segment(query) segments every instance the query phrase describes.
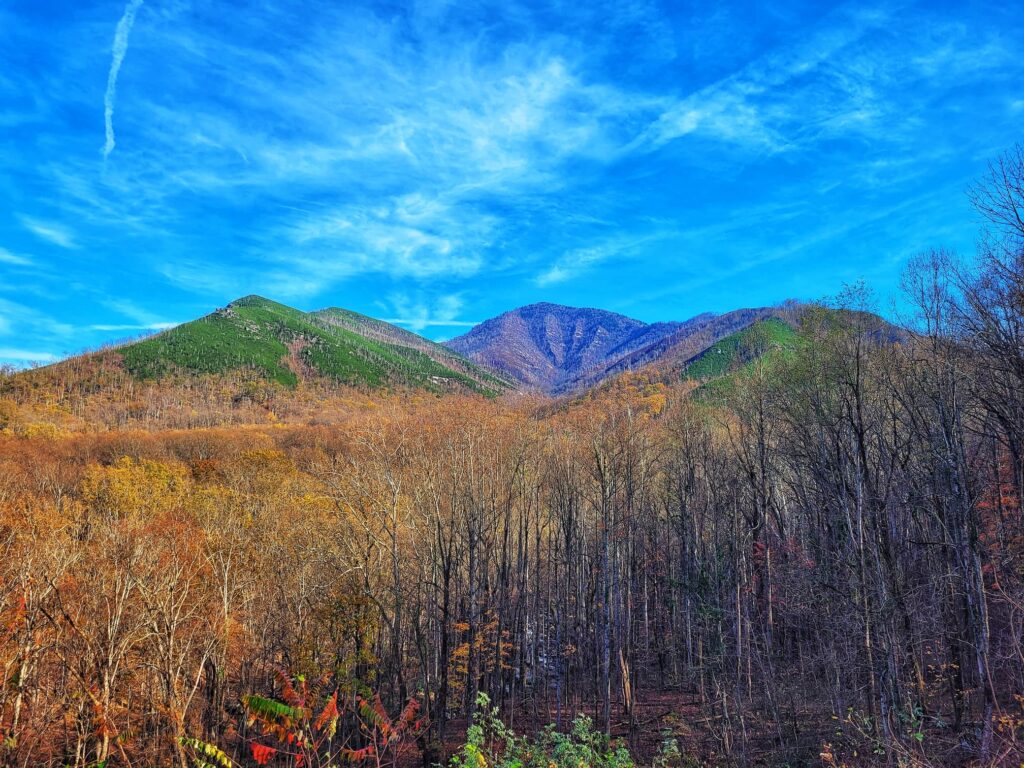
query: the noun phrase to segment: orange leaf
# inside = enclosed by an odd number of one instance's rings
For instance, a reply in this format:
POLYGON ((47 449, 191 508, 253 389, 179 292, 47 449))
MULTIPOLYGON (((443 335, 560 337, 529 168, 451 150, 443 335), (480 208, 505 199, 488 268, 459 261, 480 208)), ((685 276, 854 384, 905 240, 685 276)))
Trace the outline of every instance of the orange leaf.
POLYGON ((338 716, 337 701, 337 690, 328 701, 315 723, 315 728, 318 732, 323 729, 324 725, 333 719, 338 716))

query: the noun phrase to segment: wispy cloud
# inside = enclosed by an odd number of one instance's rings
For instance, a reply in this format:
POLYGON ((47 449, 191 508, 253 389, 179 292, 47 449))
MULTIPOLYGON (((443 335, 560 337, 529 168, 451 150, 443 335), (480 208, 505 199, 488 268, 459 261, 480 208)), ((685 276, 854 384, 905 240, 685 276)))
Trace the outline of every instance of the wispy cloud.
POLYGON ((24 364, 35 363, 46 363, 53 362, 60 358, 56 355, 49 352, 6 347, 0 347, 0 361, 6 361, 24 364))
POLYGON ((320 275, 325 283, 344 276, 377 272, 392 276, 425 279, 436 277, 465 277, 475 273, 484 265, 483 252, 499 225, 498 219, 470 201, 450 202, 442 198, 413 193, 382 201, 376 206, 356 204, 302 217, 283 231, 296 248, 277 251, 271 258, 282 260, 299 274, 320 275))
POLYGON ((115 147, 115 137, 113 124, 114 110, 116 98, 117 79, 128 48, 129 36, 139 9, 143 5, 143 0, 130 0, 126 6, 122 16, 116 27, 112 48, 112 55, 104 100, 105 143, 103 149, 103 156, 106 160, 115 147))
POLYGON ((174 327, 180 323, 168 322, 159 322, 147 324, 94 324, 87 326, 88 330, 97 331, 153 331, 166 330, 174 327))
POLYGON ((914 39, 893 44, 891 36, 898 27, 905 7, 855 6, 846 4, 825 15, 794 42, 768 50, 734 72, 676 100, 630 142, 628 150, 655 151, 669 143, 689 137, 714 141, 760 154, 795 153, 827 140, 856 137, 889 143, 899 141, 914 132, 914 100, 931 91, 954 87, 1005 65, 1012 54, 1001 40, 985 37, 972 39, 962 24, 931 20, 917 28, 914 39))
MULTIPOLYGON (((282 297, 312 295, 355 275, 378 274, 397 279, 467 278, 494 264, 492 246, 518 214, 569 183, 568 163, 603 163, 613 158, 632 133, 628 123, 649 121, 667 104, 663 97, 616 87, 589 73, 585 62, 555 38, 530 47, 510 44, 497 58, 466 39, 454 46, 442 38, 428 37, 414 50, 395 37, 389 17, 339 11, 325 13, 320 31, 288 57, 274 56, 222 36, 218 27, 183 33, 180 22, 147 29, 147 47, 184 81, 203 68, 220 82, 217 100, 204 99, 186 109, 153 95, 132 100, 146 140, 132 147, 132 162, 108 168, 102 178, 91 177, 88 168, 53 170, 76 218, 167 239, 188 208, 182 201, 242 196, 272 210, 254 219, 256 244, 233 267, 237 283, 259 274, 268 282, 284 278, 282 297)), ((224 267, 178 256, 173 262, 155 259, 151 267, 179 286, 218 294, 233 281, 216 273, 224 267)), ((109 82, 113 88, 137 5, 130 2, 118 28, 109 82)), ((112 126, 108 124, 108 149, 113 147, 112 126)))
POLYGON ((102 301, 104 306, 134 321, 132 324, 115 324, 110 327, 116 330, 160 330, 172 327, 178 323, 170 322, 149 310, 126 298, 107 298, 102 301))
MULTIPOLYGON (((827 15, 814 32, 804 34, 800 42, 768 51, 731 74, 677 100, 633 140, 629 149, 656 149, 674 140, 694 135, 770 153, 787 150, 800 128, 793 123, 815 123, 824 110, 835 112, 834 94, 824 101, 820 85, 836 78, 828 63, 869 30, 884 23, 885 13, 850 13, 844 8, 827 15), (806 98, 816 91, 816 98, 806 98)), ((833 82, 847 91, 855 84, 833 82)))
POLYGON ((74 249, 78 247, 74 234, 63 225, 56 222, 42 220, 27 216, 20 216, 20 221, 24 227, 38 237, 53 244, 66 249, 74 249))
POLYGON ((414 331, 420 332, 431 327, 472 327, 478 323, 457 318, 463 307, 462 297, 454 294, 438 296, 432 300, 410 298, 407 294, 397 293, 389 297, 390 308, 399 316, 386 319, 386 322, 405 326, 414 331))
POLYGON ((421 316, 422 317, 404 318, 384 318, 384 322, 395 324, 408 326, 414 330, 421 330, 431 327, 473 327, 479 324, 480 321, 451 320, 421 316))
POLYGON ((32 260, 24 256, 18 255, 0 247, 0 263, 16 266, 30 266, 33 264, 32 260))
POLYGON ((617 235, 591 246, 574 249, 557 258, 554 263, 544 269, 534 280, 536 285, 545 287, 573 280, 603 262, 616 258, 635 257, 656 241, 668 239, 675 234, 672 230, 654 233, 633 235, 617 235))
POLYGON ((74 333, 74 326, 54 319, 44 312, 20 303, 0 298, 0 336, 7 335, 16 335, 22 338, 31 337, 37 339, 41 337, 54 340, 61 339, 66 339, 74 333))

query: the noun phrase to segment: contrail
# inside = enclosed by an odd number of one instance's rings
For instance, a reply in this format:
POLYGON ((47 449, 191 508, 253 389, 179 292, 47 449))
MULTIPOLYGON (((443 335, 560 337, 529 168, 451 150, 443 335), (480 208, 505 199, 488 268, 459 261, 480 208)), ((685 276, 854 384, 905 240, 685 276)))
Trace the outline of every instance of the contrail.
POLYGON ((103 148, 103 155, 105 160, 115 147, 115 139, 113 127, 113 116, 116 93, 117 77, 127 50, 129 36, 139 7, 143 4, 143 0, 130 0, 116 28, 112 50, 112 59, 104 101, 105 131, 105 144, 103 148))

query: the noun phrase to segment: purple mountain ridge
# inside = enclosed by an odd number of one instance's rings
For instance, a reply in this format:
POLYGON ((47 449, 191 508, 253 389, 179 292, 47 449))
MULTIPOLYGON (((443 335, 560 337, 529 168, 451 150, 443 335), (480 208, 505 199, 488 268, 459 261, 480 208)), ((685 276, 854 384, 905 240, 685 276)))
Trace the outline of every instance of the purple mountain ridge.
POLYGON ((721 315, 705 313, 682 322, 647 323, 612 312, 589 308, 577 308, 548 303, 538 303, 510 311, 477 325, 468 332, 447 342, 446 346, 473 361, 511 377, 527 388, 550 394, 560 394, 597 383, 611 375, 658 361, 680 364, 726 336, 772 314, 772 308, 743 309, 721 315))

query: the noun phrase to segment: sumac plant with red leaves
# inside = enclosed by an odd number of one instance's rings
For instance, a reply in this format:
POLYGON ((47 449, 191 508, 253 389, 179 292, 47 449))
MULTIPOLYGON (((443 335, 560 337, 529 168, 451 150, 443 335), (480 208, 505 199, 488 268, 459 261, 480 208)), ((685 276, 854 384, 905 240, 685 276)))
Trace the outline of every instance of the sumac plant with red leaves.
POLYGON ((281 693, 278 699, 254 695, 243 697, 248 727, 257 733, 248 746, 257 765, 273 765, 286 762, 302 768, 315 768, 340 764, 368 764, 378 767, 396 764, 398 758, 425 728, 425 722, 417 717, 421 703, 415 698, 410 699, 396 717, 390 717, 378 694, 368 698, 347 696, 331 685, 331 675, 325 675, 312 683, 302 676, 293 678, 278 672, 281 693), (342 722, 348 726, 339 729, 342 722))

